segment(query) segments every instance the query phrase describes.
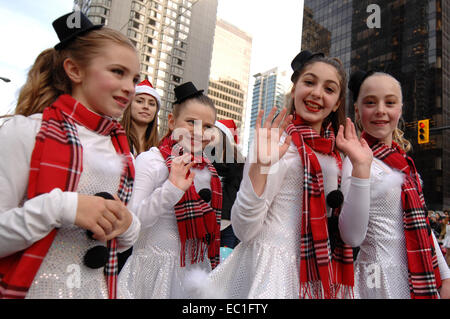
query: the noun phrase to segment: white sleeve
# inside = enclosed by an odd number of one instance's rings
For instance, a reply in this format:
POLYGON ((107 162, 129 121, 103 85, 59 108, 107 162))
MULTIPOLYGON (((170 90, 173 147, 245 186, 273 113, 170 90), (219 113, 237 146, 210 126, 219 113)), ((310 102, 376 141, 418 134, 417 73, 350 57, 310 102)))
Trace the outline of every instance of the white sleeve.
POLYGON ((258 234, 262 228, 272 202, 281 187, 282 182, 287 171, 285 160, 287 154, 270 168, 265 188, 263 194, 259 197, 255 192, 248 173, 251 164, 250 160, 251 156, 247 158, 244 168, 243 177, 237 196, 232 208, 231 217, 231 223, 235 234, 241 241, 245 242, 250 240, 258 234))
POLYGON ((351 176, 352 170, 352 165, 348 157, 344 161, 342 175, 342 179, 341 186, 344 197, 344 203, 339 218, 339 229, 342 240, 347 244, 353 247, 358 247, 364 240, 366 236, 369 221, 370 199, 370 179, 362 179, 351 176))
POLYGON ((450 270, 444 257, 441 250, 437 240, 432 230, 431 232, 432 236, 436 253, 438 261, 438 266, 440 271, 440 275, 442 280, 450 278, 450 270))
POLYGON ((141 224, 138 218, 130 211, 132 215, 132 222, 127 230, 119 236, 117 238, 118 248, 118 252, 122 252, 134 245, 134 243, 138 240, 141 224))
POLYGON ((0 258, 24 249, 46 236, 53 228, 73 224, 75 220, 78 197, 77 193, 71 192, 63 192, 59 189, 55 189, 48 193, 37 196, 31 200, 27 200, 20 206, 26 197, 28 182, 31 154, 34 147, 36 133, 40 126, 40 120, 20 116, 16 116, 5 123, 0 129, 0 144, 2 148, 0 155, 0 258))
POLYGON ((169 211, 173 211, 175 205, 183 196, 185 192, 172 184, 168 179, 169 173, 162 156, 157 148, 153 148, 148 151, 140 154, 136 159, 136 172, 132 195, 128 207, 139 219, 141 223, 141 227, 145 228, 153 226, 161 215, 169 211))

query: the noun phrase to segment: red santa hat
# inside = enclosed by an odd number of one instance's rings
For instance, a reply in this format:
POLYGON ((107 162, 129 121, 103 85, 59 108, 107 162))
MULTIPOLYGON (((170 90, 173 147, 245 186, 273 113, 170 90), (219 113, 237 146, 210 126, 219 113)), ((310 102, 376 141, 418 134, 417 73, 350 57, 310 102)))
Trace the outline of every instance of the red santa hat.
POLYGON ((161 106, 161 98, 148 79, 147 77, 146 79, 137 85, 135 89, 135 95, 142 94, 147 94, 155 98, 157 102, 158 106, 158 110, 161 106))
POLYGON ((217 127, 223 132, 224 132, 227 137, 230 141, 234 141, 235 144, 238 144, 238 140, 237 127, 233 119, 225 119, 223 120, 219 120, 215 122, 216 127, 217 127))

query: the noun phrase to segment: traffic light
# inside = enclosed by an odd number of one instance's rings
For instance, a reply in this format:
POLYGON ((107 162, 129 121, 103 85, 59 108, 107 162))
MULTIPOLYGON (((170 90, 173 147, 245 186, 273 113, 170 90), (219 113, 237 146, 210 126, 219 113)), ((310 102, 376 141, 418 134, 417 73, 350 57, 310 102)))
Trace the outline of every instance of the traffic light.
POLYGON ((422 144, 429 143, 429 119, 424 119, 426 120, 419 120, 418 123, 418 144, 422 144))

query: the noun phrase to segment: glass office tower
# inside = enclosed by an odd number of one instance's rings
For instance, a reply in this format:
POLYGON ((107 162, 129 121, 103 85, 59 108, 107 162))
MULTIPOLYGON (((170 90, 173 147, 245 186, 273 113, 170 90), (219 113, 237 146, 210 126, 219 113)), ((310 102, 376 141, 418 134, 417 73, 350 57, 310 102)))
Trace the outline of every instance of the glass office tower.
MULTIPOLYGON (((401 82, 403 93, 403 115, 402 128, 406 137, 413 145, 412 156, 424 182, 424 194, 429 209, 437 210, 448 209, 450 205, 450 130, 439 130, 450 125, 450 114, 448 105, 450 93, 449 37, 450 15, 450 2, 441 0, 361 0, 355 1, 305 0, 305 11, 304 28, 310 31, 312 23, 319 25, 330 32, 329 48, 321 43, 325 41, 302 41, 302 49, 311 49, 315 51, 329 51, 329 55, 338 57, 342 59, 349 74, 356 69, 368 70, 373 69, 390 73, 401 82), (430 119, 430 127, 438 130, 432 131, 430 135, 430 143, 417 145, 417 121, 421 119, 430 119), (376 20, 379 25, 370 23, 376 20)), ((347 114, 354 118, 353 102, 348 97, 347 114)))

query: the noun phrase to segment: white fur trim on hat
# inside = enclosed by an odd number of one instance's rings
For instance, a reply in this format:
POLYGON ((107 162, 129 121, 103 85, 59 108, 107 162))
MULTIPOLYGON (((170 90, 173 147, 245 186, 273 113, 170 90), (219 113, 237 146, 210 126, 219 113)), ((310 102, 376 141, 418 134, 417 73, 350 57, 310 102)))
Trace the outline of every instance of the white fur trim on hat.
POLYGON ((153 88, 149 86, 145 85, 137 85, 135 91, 135 95, 142 94, 147 94, 155 98, 158 104, 159 109, 161 106, 161 100, 160 96, 157 91, 153 88))
POLYGON ((216 121, 215 124, 215 126, 219 128, 225 134, 232 144, 234 144, 235 143, 233 135, 230 129, 222 123, 218 121, 216 121))

